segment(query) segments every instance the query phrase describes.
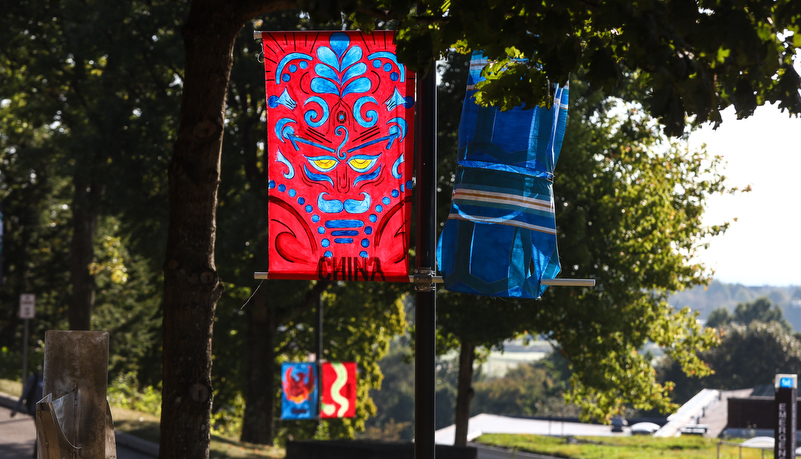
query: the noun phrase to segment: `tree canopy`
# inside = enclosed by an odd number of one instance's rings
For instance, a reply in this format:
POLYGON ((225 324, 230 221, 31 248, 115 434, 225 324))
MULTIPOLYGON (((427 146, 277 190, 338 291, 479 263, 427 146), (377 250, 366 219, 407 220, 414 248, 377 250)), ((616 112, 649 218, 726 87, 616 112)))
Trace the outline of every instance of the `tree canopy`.
POLYGON ((669 359, 660 366, 660 380, 670 380, 676 383, 671 397, 679 404, 687 401, 703 388, 709 388, 729 390, 750 388, 763 384, 771 384, 776 373, 785 373, 796 374, 801 372, 801 341, 795 336, 787 332, 780 322, 766 322, 754 321, 748 325, 733 323, 720 329, 721 345, 701 353, 701 358, 708 363, 712 373, 708 375, 686 375, 679 371, 679 365, 674 361, 669 359))
MULTIPOLYGON (((636 98, 663 124, 668 135, 681 135, 689 116, 696 123, 721 121, 720 111, 733 104, 739 117, 749 116, 759 104, 775 103, 795 114, 801 113, 800 78, 793 66, 794 55, 801 46, 801 4, 792 0, 665 0, 648 2, 565 0, 431 0, 420 2, 401 0, 346 0, 341 6, 364 29, 372 28, 375 18, 398 21, 399 56, 414 69, 425 69, 434 58, 450 49, 481 49, 486 57, 497 60, 486 72, 488 82, 479 86, 478 100, 509 108, 524 102, 528 104, 548 102, 548 83, 563 83, 581 68, 587 69, 586 78, 592 87, 609 93, 634 80, 643 91, 636 98), (527 58, 530 65, 514 65, 513 59, 527 58)), ((324 2, 298 1, 301 7, 317 14, 331 16, 334 10, 324 2)))
POLYGON ((785 317, 781 308, 778 304, 772 304, 768 298, 763 297, 751 302, 743 303, 739 303, 735 308, 734 314, 731 314, 727 308, 716 308, 710 313, 705 326, 712 328, 720 328, 733 323, 737 323, 746 326, 756 321, 766 323, 775 322, 779 324, 788 332, 792 331, 792 327, 785 317))

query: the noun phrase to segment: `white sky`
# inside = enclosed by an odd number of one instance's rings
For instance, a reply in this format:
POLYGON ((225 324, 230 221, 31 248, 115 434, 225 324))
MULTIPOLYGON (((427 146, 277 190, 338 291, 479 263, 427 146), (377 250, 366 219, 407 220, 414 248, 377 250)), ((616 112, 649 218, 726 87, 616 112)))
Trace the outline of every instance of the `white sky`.
POLYGON ((736 219, 725 234, 712 240, 710 248, 698 257, 715 271, 714 278, 723 282, 750 285, 801 285, 801 118, 791 117, 774 106, 758 107, 753 117, 738 121, 732 108, 725 110, 722 124, 716 131, 707 126, 690 137, 691 148, 706 142, 709 153, 723 156, 728 163, 724 171, 731 185, 743 188, 750 184, 753 191, 730 196, 714 197, 709 203, 704 223, 715 224, 736 219))

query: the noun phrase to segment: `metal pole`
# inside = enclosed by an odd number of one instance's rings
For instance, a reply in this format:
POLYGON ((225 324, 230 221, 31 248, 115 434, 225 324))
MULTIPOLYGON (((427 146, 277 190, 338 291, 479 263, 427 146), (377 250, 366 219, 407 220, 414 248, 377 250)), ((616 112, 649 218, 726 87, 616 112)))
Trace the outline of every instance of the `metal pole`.
POLYGON ((27 381, 28 342, 29 340, 29 319, 24 319, 23 349, 22 362, 22 383, 24 388, 27 381))
POLYGON ((435 459, 435 428, 436 380, 435 369, 436 347, 436 292, 433 285, 433 276, 436 272, 435 248, 436 238, 436 74, 434 63, 425 76, 417 79, 418 140, 416 160, 417 179, 416 188, 417 223, 416 274, 422 277, 423 282, 416 282, 415 343, 415 459, 435 459), (429 276, 429 283, 424 282, 425 276, 429 276))
POLYGON ((318 297, 317 314, 317 347, 316 351, 317 377, 318 396, 317 403, 318 410, 317 423, 319 428, 322 409, 321 402, 322 404, 322 369, 323 347, 323 296, 321 292, 318 297))

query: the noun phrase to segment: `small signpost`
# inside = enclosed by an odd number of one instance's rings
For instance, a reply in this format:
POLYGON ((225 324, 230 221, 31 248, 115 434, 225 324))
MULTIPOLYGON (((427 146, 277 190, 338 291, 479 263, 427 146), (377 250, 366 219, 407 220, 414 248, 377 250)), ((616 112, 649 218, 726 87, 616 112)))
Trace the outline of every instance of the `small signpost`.
POLYGON ((23 350, 22 371, 22 380, 23 382, 27 380, 27 364, 28 350, 29 328, 29 320, 35 317, 35 294, 20 294, 20 300, 19 317, 24 320, 23 350))
POLYGON ((775 417, 776 421, 774 435, 775 440, 774 453, 774 458, 779 459, 795 458, 797 421, 797 375, 793 374, 777 374, 775 377, 775 417))
POLYGON ((35 294, 20 294, 20 302, 19 317, 22 319, 33 319, 35 315, 35 294))

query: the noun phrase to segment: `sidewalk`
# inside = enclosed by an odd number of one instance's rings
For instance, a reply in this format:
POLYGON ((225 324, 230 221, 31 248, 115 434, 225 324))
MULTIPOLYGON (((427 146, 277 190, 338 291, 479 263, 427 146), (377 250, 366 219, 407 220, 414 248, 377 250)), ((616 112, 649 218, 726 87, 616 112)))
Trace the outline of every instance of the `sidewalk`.
MULTIPOLYGON (((19 398, 0 392, 0 432, 0 455, 5 459, 15 459, 30 458, 32 453, 35 440, 35 426, 31 418, 23 413, 18 414, 14 419, 8 416, 19 398)), ((159 448, 156 444, 122 432, 115 431, 118 459, 146 459, 159 458, 159 448)))

